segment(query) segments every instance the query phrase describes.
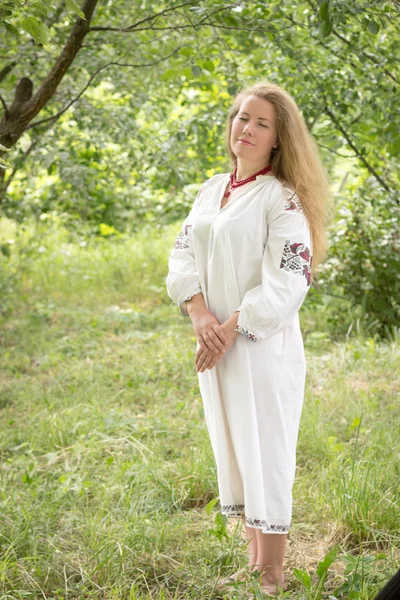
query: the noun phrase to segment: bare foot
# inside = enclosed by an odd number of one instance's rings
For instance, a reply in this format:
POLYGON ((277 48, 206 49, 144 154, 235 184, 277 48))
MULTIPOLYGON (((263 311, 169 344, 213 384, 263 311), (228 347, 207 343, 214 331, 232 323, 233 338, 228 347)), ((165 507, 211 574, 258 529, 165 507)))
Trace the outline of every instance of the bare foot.
POLYGON ((233 574, 228 577, 220 579, 216 587, 218 589, 230 584, 233 583, 246 580, 251 569, 255 565, 249 565, 243 568, 242 568, 233 574))
POLYGON ((262 591, 266 593, 274 596, 278 593, 280 589, 285 589, 284 578, 283 574, 278 576, 272 576, 271 574, 261 573, 255 566, 251 572, 259 572, 258 582, 260 586, 262 591))

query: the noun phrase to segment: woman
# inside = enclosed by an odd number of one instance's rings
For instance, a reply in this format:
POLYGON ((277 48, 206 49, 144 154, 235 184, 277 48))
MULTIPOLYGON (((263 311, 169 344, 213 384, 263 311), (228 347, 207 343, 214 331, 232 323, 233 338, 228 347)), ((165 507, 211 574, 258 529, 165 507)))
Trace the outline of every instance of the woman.
MULTIPOLYGON (((298 312, 310 286, 315 269, 325 252, 326 205, 330 194, 327 178, 315 144, 292 97, 279 86, 262 81, 242 91, 236 97, 227 119, 227 143, 234 171, 213 176, 202 185, 177 238, 169 259, 167 288, 170 298, 177 302, 182 314, 190 317, 197 340, 196 366, 207 425, 216 463, 222 513, 228 516, 241 516, 249 542, 249 570, 259 570, 262 587, 271 594, 284 584, 283 566, 286 540, 291 521, 296 444, 304 394, 306 365, 298 312)), ((229 581, 246 577, 246 569, 230 576, 229 581)))

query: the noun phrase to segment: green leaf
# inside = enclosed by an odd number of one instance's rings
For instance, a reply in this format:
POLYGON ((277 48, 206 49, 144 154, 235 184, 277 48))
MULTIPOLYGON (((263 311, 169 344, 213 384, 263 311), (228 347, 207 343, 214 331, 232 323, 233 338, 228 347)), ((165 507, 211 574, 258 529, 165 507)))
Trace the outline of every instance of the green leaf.
POLYGON ((338 552, 338 548, 334 548, 324 557, 323 561, 322 561, 318 564, 317 571, 316 571, 319 578, 320 578, 327 572, 329 568, 336 558, 338 552))
POLYGON ((329 20, 324 20, 326 21, 322 21, 319 28, 319 32, 322 38, 328 37, 332 30, 332 22, 329 20))
POLYGON ((36 1, 31 4, 32 8, 36 8, 38 10, 45 16, 47 16, 49 8, 49 5, 45 2, 42 0, 34 0, 36 1))
POLYGON ((218 502, 218 498, 214 498, 216 499, 211 500, 205 507, 206 512, 208 516, 210 516, 214 507, 217 503, 218 502))
POLYGON ((85 16, 80 7, 75 1, 76 0, 66 0, 66 5, 69 10, 77 14, 80 18, 85 19, 85 16))
POLYGON ((196 53, 195 52, 192 48, 188 47, 184 47, 179 50, 179 54, 181 54, 187 57, 192 56, 196 53))
POLYGON ((40 40, 43 45, 44 45, 48 44, 49 40, 49 30, 46 24, 42 23, 40 23, 40 40))
POLYGON ((176 70, 174 69, 167 69, 160 77, 161 80, 164 81, 169 81, 174 79, 177 75, 178 74, 176 70))
POLYGON ((197 77, 201 75, 201 68, 197 65, 192 65, 192 70, 193 76, 197 77))
POLYGON ((235 27, 239 24, 238 23, 236 19, 233 15, 229 14, 228 14, 224 17, 224 21, 228 26, 235 27))
POLYGON ((295 577, 306 589, 310 589, 311 587, 311 579, 308 573, 297 568, 294 568, 293 573, 295 577))
POLYGON ((204 68, 210 72, 212 72, 215 70, 215 66, 213 62, 214 61, 208 60, 204 60, 202 63, 203 68, 204 68))
POLYGON ((187 68, 182 69, 181 73, 186 79, 191 80, 193 76, 192 68, 190 67, 185 67, 187 68))
POLYGON ((9 23, 5 21, 4 20, 2 24, 5 29, 6 29, 7 33, 13 36, 14 37, 18 38, 19 36, 18 30, 12 25, 9 23))
POLYGON ((324 1, 320 6, 319 10, 319 14, 322 21, 326 21, 330 20, 329 17, 329 3, 328 1, 324 1))
POLYGON ((368 30, 374 35, 376 35, 378 33, 379 29, 379 25, 376 21, 372 20, 369 20, 368 23, 368 30))
POLYGON ((47 26, 36 18, 37 17, 29 16, 22 19, 21 24, 22 28, 29 34, 30 34, 36 43, 40 43, 44 45, 48 43, 49 37, 49 31, 47 26))

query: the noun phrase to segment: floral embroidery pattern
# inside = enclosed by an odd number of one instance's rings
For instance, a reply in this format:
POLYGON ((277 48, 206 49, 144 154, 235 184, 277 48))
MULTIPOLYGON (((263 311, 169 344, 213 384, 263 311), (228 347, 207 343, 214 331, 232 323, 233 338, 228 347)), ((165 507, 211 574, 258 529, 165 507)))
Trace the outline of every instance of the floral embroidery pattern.
POLYGON ((284 210, 297 210, 304 214, 304 212, 299 198, 295 191, 289 185, 283 185, 286 199, 285 207, 284 205, 284 210))
POLYGON ((174 249, 183 250, 189 247, 189 231, 192 226, 191 224, 187 224, 183 226, 182 227, 177 237, 174 245, 174 249))
POLYGON ((239 516, 243 513, 244 505, 234 504, 236 505, 226 505, 222 506, 221 511, 223 513, 228 515, 229 516, 239 516))
POLYGON ((307 281, 307 285, 309 286, 311 282, 311 271, 312 257, 309 249, 305 244, 297 242, 292 244, 287 240, 284 247, 283 254, 281 259, 280 268, 295 273, 304 275, 307 281))
POLYGON ((259 527, 263 529, 263 532, 288 532, 291 525, 273 525, 269 524, 264 520, 254 519, 246 517, 246 523, 248 526, 259 527))
MULTIPOLYGON (((248 526, 259 528, 262 528, 263 532, 288 532, 290 528, 290 525, 273 525, 268 523, 264 520, 249 518, 251 517, 246 517, 245 521, 248 526)), ((244 509, 244 505, 235 504, 237 505, 225 505, 221 507, 221 512, 227 516, 232 517, 238 517, 242 516, 244 509)))
POLYGON ((247 330, 241 326, 239 325, 237 325, 234 330, 244 335, 248 338, 254 342, 258 341, 257 340, 257 337, 253 334, 252 334, 247 330))

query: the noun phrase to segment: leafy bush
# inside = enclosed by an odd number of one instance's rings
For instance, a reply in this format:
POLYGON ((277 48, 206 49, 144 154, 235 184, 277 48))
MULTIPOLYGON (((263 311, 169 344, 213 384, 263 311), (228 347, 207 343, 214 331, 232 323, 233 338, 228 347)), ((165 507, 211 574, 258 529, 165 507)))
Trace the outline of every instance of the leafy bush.
POLYGON ((320 281, 322 290, 330 290, 349 299, 355 305, 360 306, 362 317, 375 324, 377 331, 381 334, 388 333, 392 327, 398 325, 400 318, 400 245, 399 222, 400 212, 399 199, 395 192, 389 193, 382 189, 372 176, 361 185, 356 182, 343 191, 338 200, 337 214, 330 233, 330 247, 327 260, 322 267, 320 281))

